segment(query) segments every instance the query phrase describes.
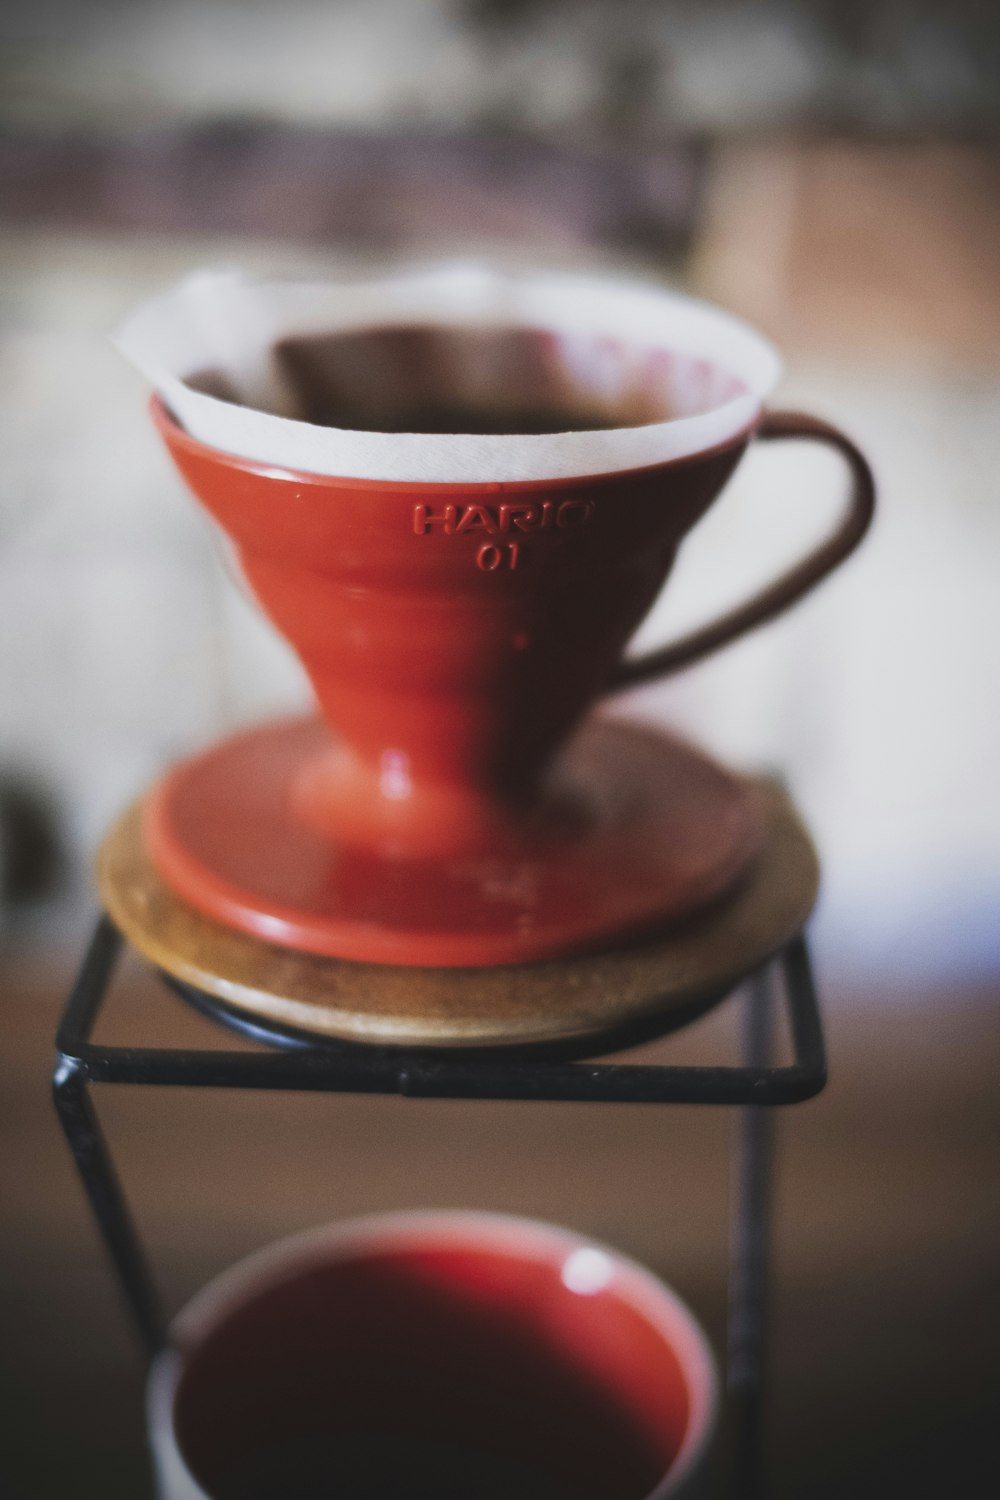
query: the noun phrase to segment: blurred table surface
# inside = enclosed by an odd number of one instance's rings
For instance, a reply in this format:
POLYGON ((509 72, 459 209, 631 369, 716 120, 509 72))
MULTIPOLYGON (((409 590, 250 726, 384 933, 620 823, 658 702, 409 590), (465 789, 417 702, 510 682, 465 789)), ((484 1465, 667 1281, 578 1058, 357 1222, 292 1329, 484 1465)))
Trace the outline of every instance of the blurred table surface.
MULTIPOLYGON (((981 1495, 988 1494, 1000 1381, 996 1358, 995 1266, 1000 1232, 996 1183, 998 1025, 995 994, 967 989, 955 994, 825 996, 833 1081, 820 1099, 779 1113, 775 1279, 768 1426, 774 1497, 981 1495)), ((398 1207, 471 1206, 545 1217, 594 1234, 646 1261, 693 1305, 721 1355, 724 1340, 728 1179, 734 1115, 722 1109, 634 1106, 532 1105, 107 1087, 94 1091, 102 1119, 169 1308, 228 1263, 274 1237, 344 1215, 398 1207)), ((52 1039, 75 957, 21 953, 0 962, 5 1039, 0 1060, 0 1383, 0 1490, 11 1500, 42 1500, 67 1494, 136 1500, 151 1493, 142 1432, 142 1362, 48 1099, 52 1039)), ((130 957, 98 1032, 105 1039, 183 1045, 220 1037, 130 957)), ((662 1061, 731 1058, 736 1040, 736 1007, 728 1003, 687 1030, 644 1049, 662 1061)))

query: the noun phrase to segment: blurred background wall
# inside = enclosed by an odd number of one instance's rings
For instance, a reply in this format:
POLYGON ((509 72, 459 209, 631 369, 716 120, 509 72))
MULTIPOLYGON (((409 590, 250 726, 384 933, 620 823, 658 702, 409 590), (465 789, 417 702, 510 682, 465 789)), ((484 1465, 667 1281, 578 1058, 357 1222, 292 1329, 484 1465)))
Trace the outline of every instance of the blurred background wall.
MULTIPOLYGON (((641 0, 367 0, 367 4, 8 0, 0 26, 0 371, 0 744, 7 932, 76 941, 90 908, 89 857, 107 822, 170 759, 241 721, 305 701, 299 668, 225 578, 204 527, 150 435, 141 385, 104 339, 135 302, 196 265, 225 262, 272 270, 353 266, 400 253, 471 253, 640 268, 744 313, 778 341, 788 357, 780 404, 802 404, 845 426, 870 453, 882 486, 879 526, 857 559, 787 619, 628 706, 685 727, 739 765, 774 765, 787 776, 818 836, 827 875, 817 934, 827 972, 851 991, 1000 973, 999 621, 997 472, 1000 467, 1000 167, 995 147, 1000 81, 995 7, 971 2, 645 3, 641 0)), ((647 641, 707 613, 803 540, 835 503, 841 476, 820 455, 791 448, 752 455, 726 501, 689 543, 669 599, 643 630, 647 641)))

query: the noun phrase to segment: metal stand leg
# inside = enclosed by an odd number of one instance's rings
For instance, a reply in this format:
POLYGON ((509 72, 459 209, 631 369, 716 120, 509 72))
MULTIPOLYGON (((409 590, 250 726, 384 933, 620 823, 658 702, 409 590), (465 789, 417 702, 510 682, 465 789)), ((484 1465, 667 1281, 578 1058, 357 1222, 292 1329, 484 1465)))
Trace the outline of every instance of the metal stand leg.
MULTIPOLYGON (((741 1109, 733 1197, 727 1374, 733 1421, 734 1496, 741 1500, 763 1500, 766 1493, 763 1437, 767 1312, 771 1218, 771 1187, 774 1125, 768 1108, 752 1105, 741 1109)), ((751 980, 744 1039, 744 1061, 747 1066, 766 1067, 769 1063, 773 1033, 773 970, 770 966, 751 980)))
MULTIPOLYGON (((164 1323, 148 1267, 130 1216, 121 1187, 89 1094, 85 1066, 78 1060, 61 1055, 53 1076, 53 1093, 57 1112, 96 1220, 147 1353, 152 1357, 164 1343, 164 1323)), ((70 1003, 82 1010, 93 1010, 99 1004, 120 948, 120 940, 110 927, 104 924, 97 930, 70 1003)))

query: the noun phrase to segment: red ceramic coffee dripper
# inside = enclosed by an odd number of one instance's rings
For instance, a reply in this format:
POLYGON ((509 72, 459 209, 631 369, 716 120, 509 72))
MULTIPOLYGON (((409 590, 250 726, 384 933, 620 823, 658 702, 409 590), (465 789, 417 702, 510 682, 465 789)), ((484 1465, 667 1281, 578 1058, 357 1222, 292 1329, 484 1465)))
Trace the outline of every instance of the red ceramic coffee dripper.
POLYGON ((275 468, 197 442, 155 398, 153 417, 186 483, 234 542, 248 586, 277 627, 293 643, 309 675, 324 718, 269 726, 240 735, 173 770, 148 799, 145 828, 150 854, 179 895, 219 920, 275 942, 337 957, 406 964, 494 964, 556 956, 676 920, 724 894, 752 860, 760 834, 752 788, 670 738, 618 724, 594 724, 565 744, 599 694, 683 667, 789 606, 849 554, 870 524, 874 491, 868 463, 848 439, 822 422, 801 415, 759 415, 723 444, 639 471, 528 482, 433 484, 340 478, 275 468), (810 438, 835 447, 848 461, 853 485, 846 513, 827 542, 752 600, 694 635, 638 661, 622 661, 626 643, 662 588, 684 535, 713 502, 753 438, 810 438))

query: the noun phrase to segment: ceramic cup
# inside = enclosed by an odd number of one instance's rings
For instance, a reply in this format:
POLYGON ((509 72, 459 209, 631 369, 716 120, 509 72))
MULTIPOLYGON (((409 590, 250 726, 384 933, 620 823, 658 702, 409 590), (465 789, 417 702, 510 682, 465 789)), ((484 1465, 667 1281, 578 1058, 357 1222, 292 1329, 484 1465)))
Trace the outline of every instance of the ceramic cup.
POLYGON ((693 1316, 671 1291, 640 1266, 584 1238, 540 1222, 476 1213, 388 1215, 350 1222, 279 1243, 228 1271, 199 1294, 174 1323, 171 1346, 154 1364, 149 1387, 149 1424, 161 1500, 452 1500, 661 1500, 698 1494, 717 1418, 717 1380, 711 1352, 693 1316))
MULTIPOLYGON (((291 365, 313 392, 306 422, 251 412, 250 428, 290 439, 293 454, 341 454, 340 473, 292 469, 193 437, 157 397, 153 418, 185 481, 231 540, 249 590, 302 658, 326 725, 271 727, 264 736, 224 744, 168 777, 146 807, 146 842, 159 872, 189 905, 257 937, 336 958, 414 964, 509 963, 551 957, 684 917, 731 888, 757 851, 759 829, 745 795, 673 756, 616 740, 589 747, 584 766, 568 770, 561 751, 602 693, 680 669, 789 607, 854 549, 871 520, 874 490, 866 460, 846 437, 817 419, 763 409, 780 365, 768 342, 737 320, 685 297, 594 283, 581 302, 593 326, 481 330, 473 307, 469 324, 353 332, 294 353, 291 365), (625 659, 626 644, 666 581, 684 537, 713 503, 751 444, 802 437, 834 447, 849 464, 848 505, 827 539, 757 595, 686 638, 640 659, 625 659), (339 432, 330 450, 322 413, 334 421, 425 424, 427 431, 339 432), (583 423, 570 432, 521 432, 527 424, 583 423), (465 431, 440 430, 457 419, 469 389, 465 431), (451 482, 404 476, 475 473, 451 482)), ((239 402, 201 396, 238 443, 250 418, 239 402)), ((536 314, 560 304, 556 285, 536 314)), ((381 299, 398 318, 389 288, 381 299)))

